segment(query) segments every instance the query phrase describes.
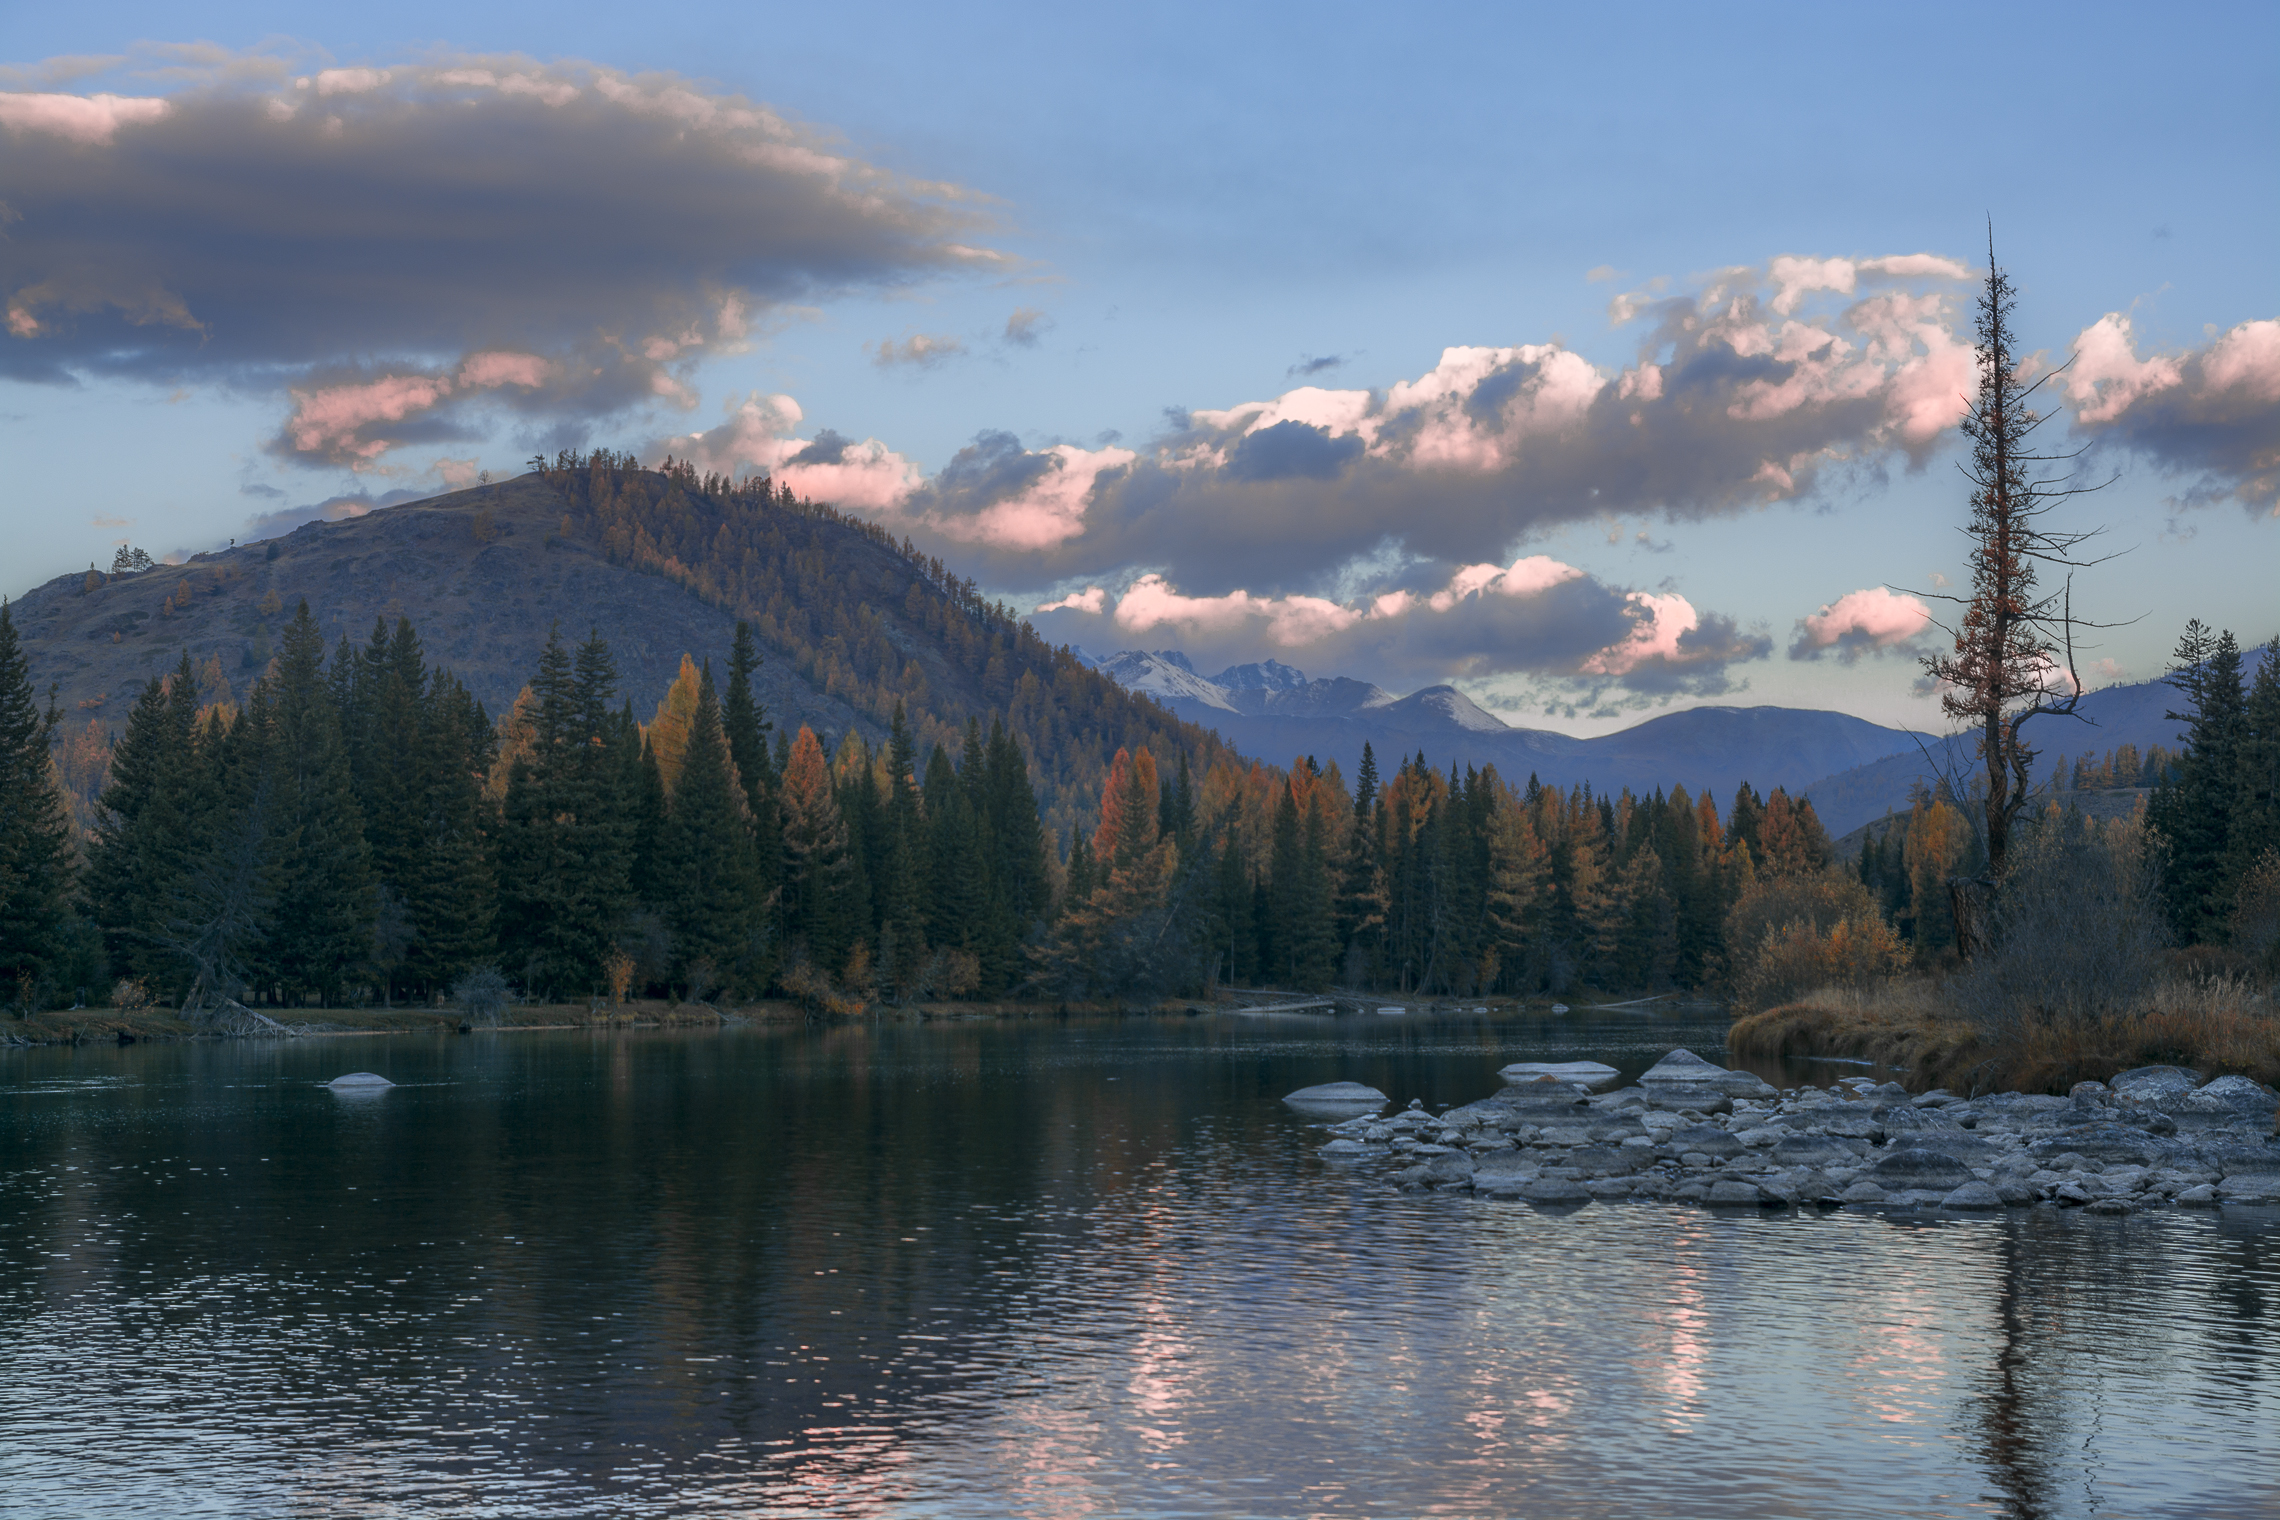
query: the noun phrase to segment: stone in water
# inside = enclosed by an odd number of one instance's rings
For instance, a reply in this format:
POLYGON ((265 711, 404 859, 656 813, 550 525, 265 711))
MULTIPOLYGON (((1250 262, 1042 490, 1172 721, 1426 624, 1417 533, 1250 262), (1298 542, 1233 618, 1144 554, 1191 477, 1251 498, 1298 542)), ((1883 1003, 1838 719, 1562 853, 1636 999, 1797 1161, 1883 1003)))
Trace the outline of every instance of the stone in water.
POLYGON ((329 1083, 328 1087, 335 1090, 370 1090, 375 1091, 389 1088, 396 1085, 380 1075, 368 1072, 357 1072, 338 1077, 329 1083))
POLYGON ((1594 1089, 1609 1085, 1618 1079, 1620 1073, 1613 1067, 1590 1061, 1568 1062, 1518 1062, 1502 1068, 1497 1075, 1508 1083, 1544 1078, 1573 1083, 1594 1089))
POLYGON ((1348 1114, 1372 1112, 1383 1107, 1389 1101, 1384 1093, 1363 1084, 1352 1082, 1338 1082, 1302 1088, 1287 1095, 1283 1101, 1290 1106, 1304 1110, 1348 1114))

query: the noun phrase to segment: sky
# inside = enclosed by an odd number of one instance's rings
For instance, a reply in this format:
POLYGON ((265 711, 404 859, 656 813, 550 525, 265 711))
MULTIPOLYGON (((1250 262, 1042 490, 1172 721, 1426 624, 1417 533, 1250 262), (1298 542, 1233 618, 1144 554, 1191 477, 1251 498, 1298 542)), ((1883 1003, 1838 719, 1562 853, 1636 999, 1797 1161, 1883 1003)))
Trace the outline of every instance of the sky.
POLYGON ((2107 624, 2076 656, 2086 686, 2155 677, 2189 616, 2260 641, 2280 630, 2280 264, 2280 98, 2268 86, 2280 15, 2267 5, 2104 6, 1716 7, 735 6, 115 4, 0 8, 0 593, 13 595, 133 544, 163 558, 436 493, 562 448, 605 447, 778 480, 886 523, 1083 649, 1182 648, 1202 672, 1261 658, 1407 690, 1451 680, 1509 722, 1587 734, 1702 702, 1830 707, 1888 723, 1941 727, 1917 665, 1968 577, 1958 431, 1988 241, 2016 283, 2019 345, 2047 382, 2045 439, 2095 491, 2056 514, 2118 557, 2077 575, 2076 611, 2107 624))

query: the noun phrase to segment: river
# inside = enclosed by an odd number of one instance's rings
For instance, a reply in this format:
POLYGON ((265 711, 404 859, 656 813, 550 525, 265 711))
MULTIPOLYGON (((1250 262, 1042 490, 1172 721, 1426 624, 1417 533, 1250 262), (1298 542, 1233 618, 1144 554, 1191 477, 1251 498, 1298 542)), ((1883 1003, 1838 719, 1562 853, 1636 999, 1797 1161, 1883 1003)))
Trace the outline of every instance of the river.
POLYGON ((2261 1516, 2280 1515, 2280 1220, 2269 1211, 2156 1211, 2115 1219, 2040 1207, 1981 1218, 1725 1211, 1637 1202, 1552 1211, 1458 1194, 1406 1194, 1317 1158, 1322 1133, 1278 1101, 1303 1084, 1353 1078, 1437 1106, 1487 1095, 1508 1060, 1595 1058, 1635 1072, 1680 1043, 1717 1059, 1722 1021, 1625 1011, 1524 1018, 1151 1018, 602 1034, 556 1032, 0 1051, 0 1515, 21 1516, 2261 1516), (399 1084, 375 1096, 337 1097, 322 1081, 365 1069, 399 1084))

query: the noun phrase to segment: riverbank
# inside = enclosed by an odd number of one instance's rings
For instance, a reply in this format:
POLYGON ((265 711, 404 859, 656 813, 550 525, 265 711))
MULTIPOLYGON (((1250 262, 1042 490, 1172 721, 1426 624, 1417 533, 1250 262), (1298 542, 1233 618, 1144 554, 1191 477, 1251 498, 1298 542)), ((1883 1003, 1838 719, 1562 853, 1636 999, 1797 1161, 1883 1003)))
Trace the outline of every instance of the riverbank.
POLYGON ((1916 1093, 1944 1087, 1969 1097, 1996 1092, 2066 1094, 2079 1082, 2103 1082, 2136 1067, 2158 1064, 2186 1067, 2212 1077, 2238 1074, 2267 1085, 2280 1084, 2280 1021, 2270 1000, 2236 979, 2218 978, 2169 980, 2156 986, 2142 1011, 2095 1021, 2059 1024, 2023 1021, 2002 1032, 1985 1032, 1964 1019, 1929 979, 1905 979, 1872 989, 1834 988, 1736 1020, 1727 1034, 1727 1048, 1733 1055, 1766 1059, 1805 1056, 1866 1058, 1905 1071, 1907 1087, 1916 1093))

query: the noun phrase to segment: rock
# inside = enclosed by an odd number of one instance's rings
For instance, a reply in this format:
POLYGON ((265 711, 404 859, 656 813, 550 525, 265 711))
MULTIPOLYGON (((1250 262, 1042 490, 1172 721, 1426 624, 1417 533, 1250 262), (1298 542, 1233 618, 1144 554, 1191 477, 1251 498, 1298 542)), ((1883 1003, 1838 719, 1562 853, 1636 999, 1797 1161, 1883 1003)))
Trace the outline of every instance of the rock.
POLYGON ((1637 1168, 1639 1158, 1616 1147, 1600 1145, 1585 1145, 1568 1151, 1563 1163, 1584 1178, 1628 1175, 1637 1168))
POLYGON ((2137 1206, 2130 1198, 2116 1196, 2096 1199, 2086 1206, 2086 1213, 2104 1215, 2125 1215, 2136 1211, 2137 1206))
POLYGON ((2216 1185, 2216 1197, 2227 1203, 2250 1204, 2267 1204, 2280 1203, 2280 1173, 2249 1173, 2237 1175, 2229 1175, 2216 1185))
POLYGON ((1302 1088, 1286 1095, 1282 1101, 1292 1107, 1308 1113, 1352 1116, 1359 1112, 1373 1112, 1384 1107, 1388 1100, 1386 1095, 1375 1089, 1356 1082, 1337 1082, 1302 1088))
POLYGON ((1936 1108, 1919 1109, 1909 1105, 1901 1104, 1879 1108, 1874 1115, 1875 1125, 1889 1143, 1913 1143, 1913 1137, 1926 1134, 1946 1135, 1958 1132, 1960 1127, 1956 1120, 1936 1108))
POLYGON ((1876 1114, 1859 1105, 1843 1104, 1828 1108, 1814 1109, 1798 1117, 1807 1120, 1812 1128, 1833 1136, 1865 1141, 1874 1141, 1883 1135, 1884 1129, 1876 1114))
POLYGON ((2269 1123, 2280 1106, 2280 1093, 2245 1076, 2231 1075, 2218 1078, 2178 1099, 2172 1112, 2203 1118, 2264 1120, 2269 1123))
POLYGON ((1974 1181, 1961 1185, 1950 1192, 1941 1200, 1941 1207, 1953 1210, 1978 1211, 2002 1209, 2007 1203, 1993 1186, 1984 1181, 1974 1181))
POLYGON ((1646 1106, 1653 1109, 1672 1112, 1693 1112, 1698 1114, 1731 1113, 1733 1109, 1732 1097, 1720 1088, 1704 1085, 1665 1082, 1637 1089, 1643 1093, 1646 1106))
POLYGON ((1930 1090, 1913 1098, 1910 1105, 1917 1108, 1944 1108, 1964 1101, 1944 1088, 1930 1090))
POLYGON ((1602 1201, 1632 1197, 1634 1192, 1634 1184, 1628 1177, 1608 1177, 1588 1180, 1581 1185, 1590 1197, 1602 1201))
POLYGON ((1726 1179, 1712 1183, 1704 1201, 1713 1206, 1741 1206, 1758 1207, 1767 1200, 1757 1184, 1737 1179, 1726 1179))
POLYGON ((1681 1154, 1698 1153, 1711 1158, 1727 1159, 1742 1153, 1744 1149, 1742 1142, 1727 1131, 1715 1125, 1682 1123, 1671 1128, 1666 1142, 1681 1154))
POLYGON ((335 1091, 364 1090, 374 1091, 387 1089, 397 1085, 380 1075, 369 1072, 357 1072, 337 1077, 326 1085, 335 1091))
POLYGON ((1542 1204, 1578 1204, 1592 1201, 1592 1195, 1580 1184, 1571 1180, 1544 1179, 1523 1184, 1517 1191, 1517 1196, 1530 1202, 1542 1204))
POLYGON ((2111 1099, 2112 1091, 2105 1083, 2096 1081, 2083 1081, 2075 1084, 2069 1089, 2068 1098, 2070 1103, 2079 1106, 2090 1104, 2103 1104, 2111 1099))
POLYGON ((1501 1069, 1497 1075, 1507 1083, 1546 1078, 1564 1083, 1572 1083, 1590 1089, 1604 1088, 1618 1080, 1621 1074, 1613 1067, 1589 1061, 1559 1063, 1527 1062, 1514 1063, 1501 1069))
POLYGON ((2128 1126, 2109 1123, 2097 1123, 2070 1128, 2053 1137, 2035 1142, 2029 1148, 2029 1154, 2039 1160, 2071 1154, 2105 1164, 2146 1165, 2155 1160, 2161 1148, 2144 1131, 2128 1126))
POLYGON ((1432 1186, 1445 1186, 1469 1182, 1475 1172, 1475 1162, 1467 1152, 1441 1149, 1441 1153, 1428 1158, 1419 1170, 1423 1174, 1421 1180, 1432 1186))
POLYGON ((1885 1189, 1872 1181, 1863 1179, 1853 1183, 1839 1195, 1841 1201, 1847 1204, 1878 1204, 1886 1202, 1890 1196, 1885 1189))
POLYGON ((1864 1141, 1828 1135, 1794 1134, 1781 1136, 1768 1151, 1770 1158, 1780 1166, 1816 1166, 1839 1165, 1868 1156, 1872 1148, 1864 1141))
POLYGON ((2093 1201, 2093 1195, 2081 1183, 2070 1181, 2058 1186, 2051 1194, 2053 1201, 2070 1206, 2083 1206, 2093 1201))
POLYGON ((1778 1097, 1778 1090, 1751 1074, 1718 1067, 1687 1050, 1679 1049, 1670 1052, 1640 1078, 1641 1084, 1651 1088, 1663 1085, 1677 1085, 1712 1088, 1730 1097, 1763 1098, 1778 1097))
POLYGON ((2118 1096, 2149 1103, 2180 1097, 2201 1085, 2199 1075, 2189 1069, 2168 1065, 2155 1065, 2136 1068, 2117 1074, 2108 1085, 2118 1096))
POLYGON ((2023 1180, 2014 1176, 1998 1176, 1990 1180, 1990 1184, 2006 1207, 2023 1207, 2036 1203, 2038 1196, 2037 1190, 2023 1180))
POLYGON ((1872 1179, 1888 1190, 1937 1190, 1943 1194, 1977 1179, 1962 1162, 1941 1152, 1918 1148, 1890 1151, 1871 1168, 1872 1179))
POLYGON ((2280 1172, 2280 1148, 2262 1144, 2211 1145, 2203 1154, 2203 1159, 2221 1177, 2250 1174, 2280 1172))
POLYGON ((1370 1155, 1381 1153, 1385 1147, 1371 1145, 1359 1140, 1341 1137, 1333 1140, 1318 1148, 1318 1154, 1330 1160, 1357 1160, 1370 1155))
POLYGON ((2219 1201, 2216 1188, 2209 1184, 2202 1184, 2177 1193, 2173 1200, 2178 1206, 2193 1207, 2211 1207, 2217 1205, 2219 1201))

